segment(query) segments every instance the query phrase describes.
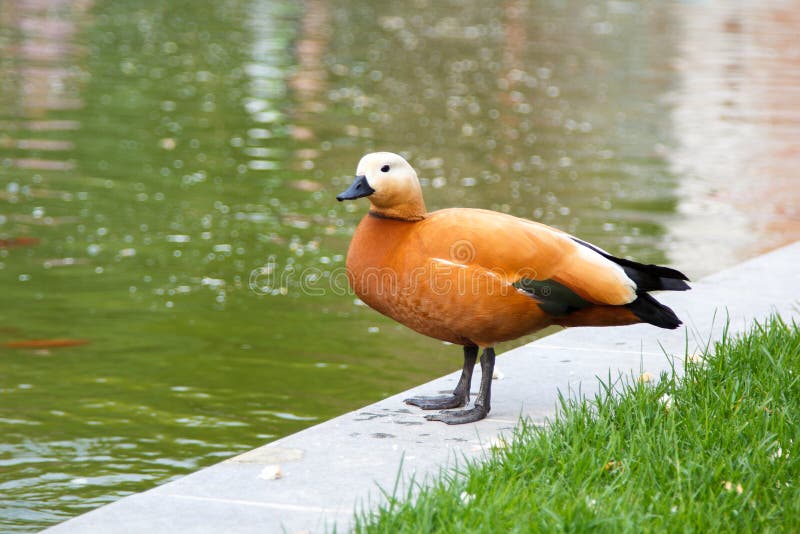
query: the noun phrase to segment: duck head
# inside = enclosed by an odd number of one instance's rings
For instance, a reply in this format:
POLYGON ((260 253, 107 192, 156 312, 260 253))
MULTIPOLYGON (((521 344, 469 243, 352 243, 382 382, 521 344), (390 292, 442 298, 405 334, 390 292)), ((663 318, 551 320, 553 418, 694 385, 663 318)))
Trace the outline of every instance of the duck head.
POLYGON ((355 179, 348 189, 335 198, 340 201, 367 197, 371 204, 370 212, 375 215, 389 218, 413 221, 423 219, 426 213, 422 192, 416 172, 404 158, 396 154, 387 152, 378 152, 365 155, 358 164, 355 179))

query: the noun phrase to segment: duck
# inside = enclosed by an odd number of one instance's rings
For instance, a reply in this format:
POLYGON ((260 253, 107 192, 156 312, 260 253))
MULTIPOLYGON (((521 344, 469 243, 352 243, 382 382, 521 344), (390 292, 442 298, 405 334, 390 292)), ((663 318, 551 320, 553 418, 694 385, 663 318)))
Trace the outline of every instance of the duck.
POLYGON ((616 326, 644 323, 667 329, 676 329, 683 323, 670 308, 657 301, 649 292, 658 290, 681 291, 691 289, 685 274, 672 268, 615 257, 599 247, 545 224, 490 210, 458 207, 427 212, 417 171, 402 156, 389 152, 374 152, 360 158, 352 184, 335 198, 340 202, 367 198, 370 207, 355 229, 346 256, 347 279, 356 296, 368 306, 419 333, 463 348, 463 369, 452 394, 410 397, 403 402, 425 410, 437 411, 424 416, 429 420, 452 424, 472 423, 486 418, 491 409, 491 391, 496 345, 549 327, 616 326), (468 409, 472 376, 480 352, 481 377, 479 390, 472 406, 468 409))

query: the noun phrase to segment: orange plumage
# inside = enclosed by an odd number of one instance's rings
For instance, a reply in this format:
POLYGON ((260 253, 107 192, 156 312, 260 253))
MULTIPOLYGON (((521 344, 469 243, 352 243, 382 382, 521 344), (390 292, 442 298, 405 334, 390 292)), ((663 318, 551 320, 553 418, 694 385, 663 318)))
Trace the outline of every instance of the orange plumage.
MULTIPOLYGON (((663 267, 639 264, 611 256, 600 249, 546 225, 487 210, 453 208, 427 213, 415 171, 402 157, 387 152, 366 155, 359 164, 355 182, 337 199, 346 200, 367 196, 372 207, 356 229, 346 258, 349 282, 359 298, 374 309, 423 334, 465 346, 465 364, 462 381, 453 396, 413 398, 406 402, 428 409, 462 406, 468 401, 469 381, 478 346, 485 349, 481 361, 485 374, 494 364, 493 346, 499 342, 514 339, 553 324, 568 326, 607 326, 646 322, 673 329, 681 323, 673 313, 646 293, 654 289, 688 290, 683 273, 663 267)), ((436 414, 427 418, 452 423, 472 422, 486 416, 489 410, 490 382, 483 383, 474 409, 436 414)))

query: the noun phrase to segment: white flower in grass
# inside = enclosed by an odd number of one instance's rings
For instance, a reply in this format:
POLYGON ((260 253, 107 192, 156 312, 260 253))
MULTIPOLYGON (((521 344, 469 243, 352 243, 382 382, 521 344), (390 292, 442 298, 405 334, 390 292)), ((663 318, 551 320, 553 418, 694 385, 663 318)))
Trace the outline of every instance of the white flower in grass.
POLYGON ((684 362, 684 367, 691 365, 702 369, 707 365, 707 361, 703 353, 698 351, 691 354, 686 355, 684 362))
POLYGON ((638 380, 640 383, 652 383, 655 379, 655 375, 649 372, 645 372, 640 375, 640 376, 638 380))
POLYGON ((460 500, 461 500, 463 504, 467 505, 471 503, 475 498, 475 495, 467 492, 468 491, 462 491, 460 495, 460 500))
POLYGON ((671 409, 673 404, 673 399, 671 395, 666 393, 659 398, 659 402, 664 408, 668 413, 671 409))
POLYGON ((743 487, 740 483, 736 483, 735 487, 731 481, 725 481, 723 484, 724 489, 729 492, 733 491, 735 489, 736 493, 738 494, 742 494, 743 492, 743 487))
POLYGON ((502 449, 507 448, 508 444, 502 434, 491 439, 489 443, 489 448, 494 449, 502 449))

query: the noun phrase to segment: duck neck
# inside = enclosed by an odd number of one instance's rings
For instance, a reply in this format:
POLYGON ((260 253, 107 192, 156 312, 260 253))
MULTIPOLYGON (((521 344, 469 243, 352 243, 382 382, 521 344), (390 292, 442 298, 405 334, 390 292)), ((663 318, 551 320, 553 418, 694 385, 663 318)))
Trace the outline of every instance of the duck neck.
POLYGON ((372 204, 369 213, 374 217, 398 220, 407 221, 418 221, 424 219, 427 213, 424 202, 421 198, 407 202, 393 205, 390 207, 382 207, 372 204))

